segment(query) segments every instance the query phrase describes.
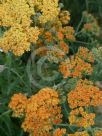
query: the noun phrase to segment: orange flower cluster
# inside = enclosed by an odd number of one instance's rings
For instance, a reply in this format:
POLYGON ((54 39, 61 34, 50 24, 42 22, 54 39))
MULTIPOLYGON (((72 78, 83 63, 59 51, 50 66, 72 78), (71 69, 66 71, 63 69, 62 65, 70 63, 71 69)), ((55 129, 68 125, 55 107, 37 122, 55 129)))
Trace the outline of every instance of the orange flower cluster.
POLYGON ((81 106, 80 108, 75 109, 70 112, 69 120, 71 125, 77 125, 78 127, 82 127, 87 128, 95 124, 94 122, 95 114, 93 113, 88 113, 85 111, 84 110, 81 106))
POLYGON ((68 136, 89 136, 89 134, 85 131, 81 131, 83 132, 77 132, 73 134, 69 134, 68 136))
POLYGON ((59 124, 62 120, 61 121, 62 116, 61 111, 61 107, 59 105, 59 100, 58 95, 56 91, 50 88, 43 88, 45 89, 41 89, 38 93, 34 95, 31 98, 27 99, 27 97, 25 102, 25 99, 23 99, 26 97, 21 94, 16 95, 13 96, 9 105, 9 106, 13 111, 15 113, 18 115, 18 113, 23 114, 25 115, 24 122, 22 124, 22 128, 23 128, 25 132, 27 132, 33 136, 49 136, 50 134, 50 132, 48 131, 52 130, 54 124, 59 124), (25 107, 26 104, 26 109, 25 107))
MULTIPOLYGON (((73 27, 66 25, 68 26, 63 27, 63 23, 67 25, 70 20, 70 13, 67 11, 62 11, 58 14, 60 15, 57 17, 55 22, 59 21, 59 24, 54 24, 54 21, 53 23, 48 25, 48 29, 45 29, 45 30, 41 28, 40 34, 39 37, 39 41, 38 39, 36 46, 37 44, 36 48, 38 48, 38 46, 44 46, 51 47, 54 49, 48 49, 47 53, 47 57, 48 57, 50 61, 59 62, 59 60, 61 60, 69 51, 69 46, 65 41, 65 39, 70 40, 75 40, 75 35, 74 37, 75 32, 73 27), (57 25, 59 26, 56 26, 57 25)), ((45 53, 44 55, 46 55, 45 53)))
POLYGON ((69 44, 68 46, 64 40, 64 36, 61 32, 49 31, 43 31, 42 29, 41 33, 39 40, 38 39, 36 46, 37 44, 36 48, 38 49, 38 45, 40 48, 44 46, 45 48, 46 46, 46 52, 42 52, 44 53, 42 54, 46 56, 47 55, 48 60, 51 61, 55 62, 57 63, 63 59, 65 55, 69 52, 69 44))
POLYGON ((89 63, 85 61, 94 62, 93 57, 92 59, 92 55, 91 51, 90 53, 88 49, 84 48, 79 48, 79 49, 75 57, 73 56, 70 57, 70 59, 66 59, 65 61, 60 63, 59 67, 59 71, 63 74, 64 78, 71 77, 78 77, 82 78, 84 74, 85 75, 87 74, 90 75, 92 73, 93 69, 90 63, 89 63))
POLYGON ((24 95, 20 93, 18 94, 14 94, 14 95, 11 99, 10 103, 9 104, 10 109, 11 108, 13 112, 13 116, 18 117, 23 116, 25 112, 27 100, 27 97, 24 95))
POLYGON ((102 130, 95 130, 95 136, 102 136, 102 130))
POLYGON ((68 60, 67 58, 65 61, 60 63, 59 67, 59 71, 62 73, 64 78, 70 77, 71 76, 71 72, 70 69, 72 68, 70 62, 69 58, 68 60))
POLYGON ((75 89, 71 91, 68 95, 68 102, 70 107, 72 108, 76 108, 82 106, 87 106, 85 107, 92 106, 97 106, 102 105, 102 91, 98 90, 100 89, 98 88, 91 83, 93 82, 86 80, 79 80, 75 89))
POLYGON ((88 50, 88 48, 83 47, 79 47, 77 54, 77 56, 78 56, 83 59, 89 62, 93 63, 94 61, 94 57, 92 52, 88 50))
POLYGON ((51 32, 47 31, 45 31, 43 35, 45 40, 48 42, 51 42, 53 40, 53 36, 51 32))
POLYGON ((67 40, 71 41, 75 41, 76 40, 74 35, 75 33, 75 32, 74 28, 70 26, 68 26, 60 28, 59 32, 61 32, 67 40))
POLYGON ((62 136, 66 134, 66 129, 61 129, 59 128, 55 130, 53 136, 62 136))
POLYGON ((65 53, 63 54, 67 54, 69 51, 69 47, 64 41, 60 41, 59 44, 59 48, 65 53))

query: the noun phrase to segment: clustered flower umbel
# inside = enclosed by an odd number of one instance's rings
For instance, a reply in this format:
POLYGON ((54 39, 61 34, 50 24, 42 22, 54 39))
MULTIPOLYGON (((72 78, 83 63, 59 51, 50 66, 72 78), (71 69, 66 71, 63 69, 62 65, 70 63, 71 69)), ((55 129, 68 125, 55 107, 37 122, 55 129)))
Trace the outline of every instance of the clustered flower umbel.
POLYGON ((78 50, 78 51, 74 57, 74 55, 72 56, 68 59, 66 59, 60 63, 59 67, 59 71, 62 73, 64 78, 71 77, 77 77, 82 78, 84 74, 85 75, 90 75, 92 73, 93 69, 91 64, 94 62, 93 57, 93 56, 92 52, 88 50, 88 49, 84 47, 80 47, 78 50))
MULTIPOLYGON (((25 95, 18 93, 20 94, 15 94, 14 97, 13 95, 9 104, 9 106, 13 111, 13 116, 19 117, 24 116, 24 120, 22 124, 22 128, 23 128, 25 132, 27 132, 33 136, 46 136, 50 135, 50 131, 53 129, 53 125, 61 123, 62 119, 61 119, 62 117, 60 103, 58 96, 58 93, 54 90, 50 88, 43 88, 36 94, 27 99, 25 95)), ((57 136, 57 132, 56 131, 55 136, 57 136)))
MULTIPOLYGON (((70 13, 67 11, 61 11, 58 4, 59 0, 26 0, 10 0, 2 0, 0 7, 0 26, 6 27, 8 29, 0 39, 0 48, 2 48, 4 52, 12 51, 15 55, 19 56, 23 54, 25 51, 29 51, 31 43, 36 43, 37 47, 42 46, 42 50, 39 50, 41 56, 46 54, 50 56, 49 58, 51 61, 52 57, 62 60, 59 67, 59 70, 65 78, 69 77, 76 78, 83 78, 84 74, 89 75, 92 73, 93 69, 91 64, 94 62, 93 56, 91 51, 84 47, 80 47, 77 53, 68 59, 63 58, 69 51, 69 47, 66 42, 65 39, 68 41, 75 41, 75 32, 72 26, 68 26, 70 19, 70 13), (38 19, 39 23, 44 24, 52 21, 51 27, 51 31, 40 28, 30 25, 34 23, 30 16, 36 16, 38 12, 38 19), (46 42, 48 46, 52 42, 54 46, 53 49, 55 50, 48 51, 45 45, 46 42), (61 51, 56 51, 56 48, 60 50, 61 51), (42 39, 38 39, 38 35, 42 39)), ((14 94, 11 99, 9 106, 12 109, 14 117, 23 117, 22 128, 31 136, 64 136, 62 135, 71 136, 89 136, 89 133, 86 131, 89 127, 94 125, 95 114, 90 112, 88 109, 92 106, 97 106, 102 105, 102 93, 91 81, 85 80, 80 79, 77 84, 75 88, 68 93, 68 101, 71 111, 69 115, 69 119, 70 125, 75 125, 83 130, 76 132, 73 134, 68 134, 67 130, 63 128, 53 128, 53 125, 57 125, 56 126, 62 122, 62 116, 61 111, 60 100, 57 91, 51 88, 45 88, 41 89, 38 93, 28 98, 24 95, 20 93, 18 94, 14 94)), ((97 26, 97 23, 93 24, 89 21, 84 25, 83 32, 92 32, 96 33, 94 26, 97 26)), ((102 130, 95 130, 94 135, 98 136, 102 135, 102 130)), ((89 15, 91 18, 93 21, 93 17, 89 15)), ((99 33, 98 28, 97 31, 99 33)))
MULTIPOLYGON (((66 129, 62 129, 58 128, 53 131, 53 125, 57 125, 61 123, 62 121, 62 117, 61 110, 60 101, 58 93, 54 89, 46 87, 46 88, 41 89, 37 94, 33 95, 29 98, 28 98, 24 95, 20 93, 19 94, 15 94, 13 95, 9 104, 9 107, 12 109, 14 118, 15 117, 23 117, 24 119, 22 123, 22 127, 24 130, 24 131, 29 133, 30 135, 31 136, 63 136, 65 133, 67 136, 67 132, 66 129)), ((70 125, 75 125, 78 127, 85 128, 85 129, 95 124, 94 119, 95 119, 95 115, 94 113, 90 113, 86 108, 88 109, 88 107, 102 105, 102 93, 98 88, 94 86, 92 82, 87 80, 79 80, 75 89, 71 91, 68 95, 68 101, 69 105, 72 110, 70 113, 69 118, 70 125)), ((68 134, 68 136, 89 136, 88 132, 86 131, 80 131, 73 134, 68 134)), ((102 131, 95 131, 95 136, 97 136, 102 133, 102 131)))
POLYGON ((8 28, 8 29, 3 35, 0 39, 0 48, 4 50, 3 51, 7 53, 9 51, 13 52, 16 56, 21 56, 25 51, 29 51, 30 49, 31 43, 35 44, 37 40, 40 33, 39 29, 37 26, 31 27, 31 23, 33 23, 31 19, 31 16, 34 16, 39 11, 41 12, 41 16, 40 14, 39 18, 40 23, 45 23, 49 21, 51 21, 58 16, 59 11, 60 9, 58 6, 58 0, 50 1, 52 0, 43 0, 39 1, 39 0, 34 1, 28 0, 6 0, 8 1, 2 0, 1 4, 0 5, 0 26, 2 26, 8 28))
POLYGON ((94 119, 95 119, 95 115, 94 113, 90 113, 90 110, 89 112, 88 108, 93 106, 93 107, 102 105, 102 91, 100 91, 96 86, 95 87, 91 81, 85 79, 85 80, 80 79, 77 84, 74 90, 71 91, 68 95, 68 101, 69 105, 72 110, 70 113, 69 120, 70 124, 73 125, 73 124, 79 126, 79 127, 88 128, 91 126, 93 126, 95 124, 94 119))
POLYGON ((38 50, 39 46, 40 48, 45 46, 46 50, 41 50, 41 52, 39 52, 39 55, 46 55, 49 61, 51 61, 55 63, 59 63, 69 52, 69 43, 65 41, 67 40, 69 41, 73 41, 77 40, 75 38, 75 32, 74 28, 69 25, 70 18, 70 14, 69 12, 64 10, 65 11, 61 10, 56 18, 56 20, 52 22, 51 21, 48 25, 48 29, 44 28, 40 29, 41 30, 40 33, 39 38, 35 46, 38 50))

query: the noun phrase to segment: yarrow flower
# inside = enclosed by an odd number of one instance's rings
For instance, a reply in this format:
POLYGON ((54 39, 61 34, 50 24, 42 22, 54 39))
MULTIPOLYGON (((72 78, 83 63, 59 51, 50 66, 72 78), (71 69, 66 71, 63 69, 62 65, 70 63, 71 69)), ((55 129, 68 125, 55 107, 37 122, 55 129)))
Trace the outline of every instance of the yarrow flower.
POLYGON ((93 56, 91 52, 89 52, 89 50, 85 48, 79 48, 79 49, 75 56, 71 56, 70 58, 65 60, 66 61, 61 62, 59 66, 59 71, 63 74, 64 78, 71 77, 78 77, 82 78, 84 75, 90 75, 92 73, 93 69, 91 65, 91 63, 95 62, 94 61, 92 56, 93 56))
POLYGON ((19 0, 9 0, 5 1, 3 0, 0 5, 0 26, 4 26, 9 27, 14 26, 18 24, 20 24, 25 27, 28 26, 26 27, 30 26, 31 22, 31 18, 30 20, 31 15, 34 15, 35 13, 34 8, 29 6, 29 3, 28 5, 27 0, 21 0, 23 1, 19 0))
POLYGON ((67 40, 71 41, 75 41, 76 40, 75 36, 75 32, 74 28, 70 26, 68 26, 60 28, 60 32, 62 32, 67 40))
POLYGON ((54 90, 50 88, 43 88, 45 89, 41 89, 38 93, 34 95, 25 102, 22 101, 26 99, 21 99, 20 95, 22 96, 22 94, 14 96, 11 98, 11 102, 10 102, 9 106, 13 111, 13 112, 17 114, 16 116, 20 114, 21 113, 25 116, 24 120, 22 124, 22 128, 23 128, 25 132, 27 132, 32 135, 39 136, 37 135, 44 136, 48 136, 53 127, 53 125, 57 125, 57 124, 61 123, 62 119, 61 119, 62 117, 60 103, 57 92, 54 90), (25 106, 26 103, 26 108, 25 106), (23 108, 24 106, 24 110, 23 108), (23 112, 24 111, 26 112, 23 112))
POLYGON ((87 80, 79 80, 74 90, 71 91, 68 95, 68 101, 70 108, 73 108, 71 109, 76 108, 82 106, 87 106, 85 107, 92 106, 97 106, 102 105, 102 91, 98 90, 100 89, 98 88, 95 86, 94 86, 92 82, 87 80))
POLYGON ((58 3, 60 1, 56 0, 53 1, 49 0, 40 0, 42 1, 37 0, 33 2, 34 1, 28 0, 22 0, 22 3, 21 0, 8 0, 6 1, 2 0, 0 6, 0 26, 7 27, 8 29, 0 39, 0 48, 3 49, 4 52, 12 51, 16 56, 21 56, 25 51, 29 51, 31 43, 35 43, 38 39, 39 33, 39 29, 36 27, 31 27, 34 22, 33 23, 32 17, 36 16, 36 13, 40 12, 41 13, 39 17, 39 19, 41 23, 45 23, 49 21, 53 21, 58 15, 60 10, 58 3))
POLYGON ((53 19, 54 19, 58 16, 60 9, 58 5, 58 1, 60 0, 52 0, 54 1, 49 0, 45 1, 47 0, 42 0, 41 3, 42 4, 37 7, 41 10, 42 13, 40 17, 39 15, 39 19, 41 23, 45 23, 49 21, 53 21, 53 19))
POLYGON ((69 23, 70 19, 70 13, 68 11, 64 10, 62 10, 59 14, 59 19, 63 25, 65 25, 69 23))
POLYGON ((94 120, 95 118, 95 114, 93 113, 88 113, 85 111, 84 110, 81 106, 80 108, 75 109, 71 111, 69 117, 69 121, 71 125, 75 125, 79 127, 89 128, 91 126, 95 124, 94 120))
POLYGON ((79 80, 77 84, 77 85, 74 90, 71 91, 68 95, 68 101, 70 108, 76 108, 82 106, 87 106, 85 107, 92 106, 97 106, 102 105, 102 92, 95 86, 94 86, 92 82, 87 80, 79 80))
POLYGON ((89 136, 89 135, 86 131, 82 131, 80 132, 76 132, 73 134, 68 134, 68 136, 89 136))
POLYGON ((77 56, 78 56, 84 60, 85 60, 92 63, 94 62, 94 57, 92 51, 89 51, 89 49, 84 47, 79 47, 77 54, 77 56))
POLYGON ((9 104, 9 106, 12 110, 13 112, 13 116, 18 117, 22 116, 26 113, 25 112, 27 101, 27 97, 24 95, 20 93, 19 94, 15 94, 13 95, 9 104))
POLYGON ((27 30, 24 29, 19 25, 12 27, 7 31, 4 33, 3 37, 0 38, 0 48, 2 48, 4 52, 12 51, 16 56, 21 56, 25 51, 29 51, 30 49, 30 43, 32 42, 36 42, 36 41, 38 38, 39 32, 38 28, 27 28, 27 30))
POLYGON ((62 129, 58 128, 54 131, 53 136, 62 136, 66 134, 66 129, 62 129))

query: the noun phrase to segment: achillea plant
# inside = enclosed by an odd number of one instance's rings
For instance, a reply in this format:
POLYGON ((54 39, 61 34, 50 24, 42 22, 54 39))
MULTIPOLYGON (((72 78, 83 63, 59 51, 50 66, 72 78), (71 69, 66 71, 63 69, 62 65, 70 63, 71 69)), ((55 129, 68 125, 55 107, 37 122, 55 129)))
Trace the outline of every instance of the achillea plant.
POLYGON ((59 66, 59 70, 64 76, 64 78, 71 77, 77 77, 82 78, 84 74, 85 75, 90 75, 92 73, 93 69, 91 65, 91 63, 95 62, 94 61, 93 57, 92 52, 91 52, 86 48, 80 47, 76 55, 75 56, 71 56, 70 58, 65 60, 61 62, 59 66))
POLYGON ((53 136, 61 136, 66 134, 66 129, 63 129, 57 128, 54 132, 53 136))
POLYGON ((0 47, 3 51, 3 53, 6 57, 5 70, 7 69, 9 77, 13 76, 10 71, 16 76, 10 80, 7 80, 8 84, 14 81, 5 97, 9 94, 11 98, 10 101, 8 100, 5 105, 9 102, 8 106, 12 113, 11 117, 9 113, 9 118, 19 117, 19 118, 24 135, 26 134, 30 136, 97 136, 101 136, 102 132, 100 129, 95 126, 97 117, 94 108, 102 105, 102 91, 94 84, 92 76, 94 72, 94 67, 97 63, 97 59, 101 59, 101 46, 100 48, 98 37, 100 33, 100 28, 97 21, 94 16, 87 12, 83 12, 82 19, 77 28, 71 27, 70 20, 71 16, 69 12, 61 8, 63 7, 59 0, 15 0, 2 0, 0 3, 0 27, 5 30, 2 34, 0 38, 0 47), (20 59, 19 65, 16 70, 20 69, 24 72, 18 73, 14 68, 14 62, 16 59, 20 59), (13 86, 18 90, 13 92, 11 87, 13 86), (23 68, 19 67, 23 64, 23 68), (19 89, 23 90, 19 93, 19 89), (29 51, 28 55, 25 53, 29 51), (32 54, 28 60, 29 55, 32 54), (10 95, 14 93, 13 97, 10 95), (14 84, 17 84, 16 88, 14 84))
POLYGON ((73 124, 79 126, 77 127, 82 127, 87 128, 94 125, 95 124, 94 120, 95 118, 95 114, 93 113, 88 113, 85 111, 84 110, 81 106, 80 108, 75 109, 70 112, 69 119, 70 124, 73 125, 73 124))
POLYGON ((71 91, 68 95, 68 101, 69 105, 72 109, 75 108, 83 106, 85 107, 94 106, 102 105, 102 91, 98 90, 100 89, 98 88, 95 86, 94 86, 92 82, 87 80, 79 80, 75 89, 71 91))
MULTIPOLYGON (((53 129, 53 125, 61 123, 62 119, 61 109, 57 92, 54 90, 50 88, 43 88, 36 94, 32 96, 25 101, 25 99, 23 99, 24 96, 20 94, 16 95, 13 96, 10 103, 9 102, 9 106, 13 111, 13 115, 18 116, 20 116, 20 114, 23 114, 24 118, 24 120, 22 124, 22 128, 23 128, 25 132, 27 132, 31 135, 36 135, 36 136, 40 135, 41 136, 46 135, 44 136, 50 135, 50 131, 53 129), (23 98, 21 99, 19 98, 17 99, 18 96, 21 96, 23 98)), ((57 132, 58 134, 57 130, 54 135, 57 136, 57 132)), ((62 132, 63 134, 63 131, 62 132)))

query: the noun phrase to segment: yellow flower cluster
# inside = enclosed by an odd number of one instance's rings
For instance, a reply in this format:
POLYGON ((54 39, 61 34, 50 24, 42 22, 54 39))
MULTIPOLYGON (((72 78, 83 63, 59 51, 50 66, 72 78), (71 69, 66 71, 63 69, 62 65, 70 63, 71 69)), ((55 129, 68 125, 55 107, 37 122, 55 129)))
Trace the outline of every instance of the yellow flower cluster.
POLYGON ((27 97, 24 95, 20 93, 18 94, 14 94, 12 98, 11 99, 10 104, 9 102, 9 106, 13 111, 13 116, 18 117, 23 116, 25 113, 26 105, 27 101, 27 97))
POLYGON ((30 26, 31 20, 30 18, 32 14, 33 16, 35 13, 33 8, 29 6, 26 0, 21 0, 23 1, 19 0, 9 0, 5 1, 3 0, 2 4, 0 4, 0 26, 5 26, 9 27, 10 26, 15 26, 17 24, 21 24, 25 27, 26 26, 30 26))
MULTIPOLYGON (((27 132, 33 136, 46 136, 50 135, 50 130, 52 130, 53 125, 56 124, 60 123, 62 120, 61 121, 62 116, 61 111, 61 107, 59 105, 59 100, 58 95, 56 91, 50 88, 43 88, 45 89, 41 89, 38 93, 34 95, 30 98, 23 102, 24 99, 20 99, 22 98, 18 96, 20 95, 13 96, 9 105, 9 106, 13 111, 14 113, 22 113, 23 109, 22 111, 23 106, 22 108, 23 105, 25 109, 25 113, 23 112, 25 119, 24 117, 24 122, 22 124, 22 128, 23 128, 25 132, 27 132), (25 107, 26 104, 26 109, 25 107), (18 98, 15 98, 16 97, 18 98)), ((16 114, 18 115, 20 114, 16 114)))
POLYGON ((3 0, 0 5, 0 25, 3 26, 15 26, 15 24, 22 24, 24 26, 30 26, 31 21, 30 17, 32 16, 30 15, 34 15, 36 14, 36 10, 40 10, 41 14, 39 17, 39 19, 41 23, 45 23, 49 21, 53 21, 53 19, 57 17, 59 13, 60 9, 58 4, 59 2, 59 0, 52 0, 54 1, 49 0, 45 1, 47 0, 37 0, 33 1, 29 0, 6 0, 8 1, 3 0))
POLYGON ((30 6, 29 5, 26 0, 8 0, 6 1, 2 1, 2 3, 0 5, 0 26, 4 26, 9 27, 8 31, 5 32, 3 36, 3 37, 0 38, 0 48, 2 48, 4 52, 12 51, 16 56, 21 56, 25 51, 29 51, 30 49, 30 43, 35 43, 38 38, 39 32, 38 28, 36 26, 35 28, 31 27, 30 28, 31 20, 31 15, 35 15, 34 8, 30 6))
POLYGON ((30 49, 30 42, 36 42, 37 38, 38 40, 39 31, 37 27, 33 28, 34 27, 30 27, 25 29, 19 25, 12 27, 7 31, 4 34, 2 38, 0 38, 0 48, 2 48, 4 52, 12 51, 16 56, 21 56, 25 51, 29 51, 30 49))
POLYGON ((73 134, 69 134, 68 136, 89 136, 89 134, 85 131, 81 131, 83 132, 77 132, 73 134))
POLYGON ((95 124, 94 120, 95 116, 95 114, 93 113, 88 113, 85 111, 84 110, 81 106, 80 108, 75 109, 70 112, 69 119, 71 125, 75 125, 79 127, 82 127, 87 128, 95 124))
POLYGON ((98 88, 91 83, 93 82, 86 80, 79 80, 77 84, 77 85, 74 90, 71 91, 68 95, 68 102, 70 107, 72 108, 76 108, 82 106, 88 107, 89 106, 97 106, 102 105, 102 91, 98 90, 100 89, 98 88))
POLYGON ((34 1, 28 0, 6 0, 8 1, 2 0, 0 6, 0 26, 8 27, 9 28, 0 39, 0 48, 2 48, 4 52, 12 51, 16 56, 21 56, 25 51, 29 51, 30 49, 30 45, 31 43, 35 43, 37 41, 39 33, 40 33, 37 27, 31 27, 31 23, 33 23, 31 17, 32 16, 36 15, 40 10, 41 14, 39 17, 39 19, 41 23, 45 23, 49 21, 53 21, 58 15, 60 10, 58 3, 60 1, 56 0, 52 0, 54 1, 48 0, 38 0, 34 1))
POLYGON ((88 49, 84 48, 81 47, 81 49, 80 47, 76 55, 74 56, 76 57, 72 56, 71 55, 70 59, 66 59, 66 60, 60 63, 59 67, 59 71, 63 74, 64 78, 71 77, 81 77, 79 78, 83 77, 84 74, 86 74, 90 75, 92 73, 93 69, 90 63, 89 63, 86 61, 93 62, 94 62, 92 55, 91 51, 90 53, 88 49))
POLYGON ((62 136, 66 134, 66 129, 61 129, 59 128, 55 130, 53 136, 62 136))
POLYGON ((54 1, 48 0, 42 0, 41 3, 42 4, 37 7, 40 9, 40 10, 42 14, 41 15, 40 17, 39 15, 39 19, 41 23, 45 23, 49 21, 55 21, 52 19, 54 19, 58 16, 60 9, 58 6, 58 1, 60 0, 52 0, 54 1))

